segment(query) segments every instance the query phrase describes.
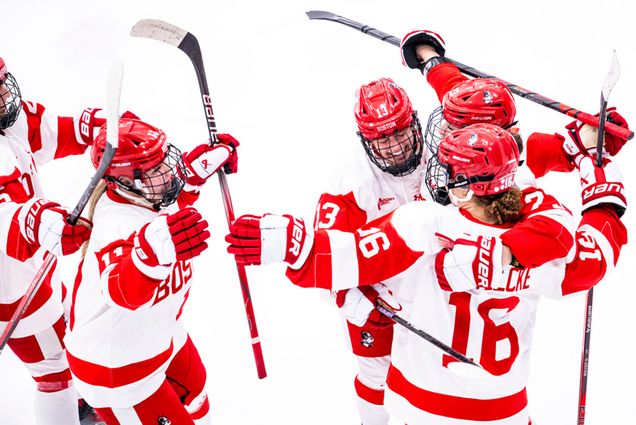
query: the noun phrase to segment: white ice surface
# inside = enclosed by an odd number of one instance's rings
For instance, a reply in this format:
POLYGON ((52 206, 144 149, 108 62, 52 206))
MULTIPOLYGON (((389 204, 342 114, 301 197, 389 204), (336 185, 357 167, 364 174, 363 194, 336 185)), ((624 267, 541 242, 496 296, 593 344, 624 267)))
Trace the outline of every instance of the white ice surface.
MULTIPOLYGON (((118 57, 126 61, 122 106, 165 129, 176 144, 186 150, 207 139, 196 80, 188 58, 176 49, 152 41, 128 38, 129 29, 139 18, 165 19, 194 33, 201 43, 219 130, 231 133, 241 141, 240 174, 229 177, 236 213, 292 213, 312 220, 314 205, 335 160, 357 144, 352 111, 356 86, 387 75, 407 89, 424 122, 438 102, 421 75, 400 65, 399 49, 334 23, 300 21, 304 10, 320 9, 333 11, 399 36, 414 28, 434 28, 446 38, 449 57, 592 113, 598 110, 600 90, 612 49, 617 49, 623 73, 610 99, 636 128, 636 70, 634 4, 628 1, 607 1, 447 2, 350 0, 346 1, 156 1, 2 0, 1 53, 19 83, 25 99, 38 101, 59 114, 72 114, 88 106, 103 106, 106 71, 111 60, 118 57)), ((197 206, 212 225, 212 247, 196 262, 195 282, 186 314, 191 332, 206 364, 215 424, 359 424, 353 396, 354 363, 337 315, 318 291, 296 288, 285 279, 282 266, 247 270, 269 378, 257 380, 237 276, 232 258, 224 253, 226 226, 218 185, 211 181, 197 206)), ((595 291, 587 418, 587 425, 634 423, 636 369, 632 366, 636 343, 636 257, 632 243, 625 248, 617 272, 595 291)), ((530 409, 534 419, 541 425, 575 424, 584 306, 584 296, 557 302, 544 299, 539 309, 529 386, 530 409)), ((33 381, 8 349, 0 360, 0 425, 32 424, 33 381)), ((86 156, 60 160, 41 169, 48 197, 74 206, 93 172, 86 156)), ((518 115, 523 133, 561 131, 570 119, 525 100, 518 100, 518 115)), ((542 180, 545 187, 578 212, 579 192, 575 176, 553 176, 542 180)), ((624 173, 628 200, 636 199, 635 141, 617 159, 624 173)), ((64 261, 67 279, 73 279, 74 258, 64 261)), ((634 230, 635 213, 629 208, 624 221, 634 230)))

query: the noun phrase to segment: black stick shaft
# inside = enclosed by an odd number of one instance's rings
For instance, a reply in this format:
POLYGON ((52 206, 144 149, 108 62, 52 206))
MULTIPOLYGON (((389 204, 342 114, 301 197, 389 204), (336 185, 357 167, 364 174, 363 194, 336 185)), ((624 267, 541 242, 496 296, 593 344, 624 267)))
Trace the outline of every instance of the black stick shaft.
POLYGON ((472 360, 456 350, 424 331, 415 327, 409 322, 401 317, 387 305, 380 300, 379 299, 376 308, 378 311, 387 317, 416 334, 443 351, 460 362, 469 364, 481 368, 483 367, 472 360))
MULTIPOLYGON (((510 90, 516 95, 553 110, 571 117, 580 121, 598 128, 599 126, 599 118, 557 101, 553 100, 535 92, 531 91, 492 75, 488 74, 447 57, 445 58, 457 66, 463 73, 474 78, 495 78, 507 85, 510 90)), ((374 28, 330 12, 322 11, 308 11, 306 13, 310 20, 325 20, 339 23, 362 32, 392 45, 400 47, 400 40, 396 37, 374 28)), ((605 131, 611 134, 626 140, 633 138, 634 134, 632 131, 611 123, 607 123, 605 131)))
POLYGON ((584 329, 584 333, 583 348, 581 360, 580 378, 579 397, 578 410, 577 425, 584 425, 585 421, 586 404, 587 382, 589 370, 589 358, 591 338, 592 317, 593 307, 593 288, 588 291, 586 302, 586 307, 584 329))
MULTIPOLYGON (((198 82, 203 106, 206 117, 211 144, 218 143, 218 133, 204 66, 200 46, 195 36, 188 32, 178 47, 189 57, 194 67, 198 82)), ((245 266, 237 262, 236 265, 242 292, 254 356, 258 377, 262 380, 267 374, 254 312, 245 266)), ((235 217, 228 183, 225 174, 221 168, 217 171, 228 226, 234 221, 235 217)))

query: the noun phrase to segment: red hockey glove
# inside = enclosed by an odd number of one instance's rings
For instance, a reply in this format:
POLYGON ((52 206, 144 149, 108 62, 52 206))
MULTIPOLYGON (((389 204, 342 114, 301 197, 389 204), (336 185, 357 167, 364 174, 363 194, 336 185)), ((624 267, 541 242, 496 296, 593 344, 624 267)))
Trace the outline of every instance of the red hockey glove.
MULTIPOLYGON (((628 141, 605 132, 604 147, 610 156, 613 156, 617 154, 628 141)), ((615 110, 617 108, 609 108, 607 112, 607 121, 617 125, 624 128, 629 129, 627 121, 615 110)))
POLYGON ((465 235, 459 238, 453 239, 445 235, 437 234, 441 241, 447 246, 438 253, 435 260, 435 269, 438 281, 443 290, 462 292, 474 289, 492 289, 493 285, 498 286, 503 269, 502 262, 502 244, 498 238, 487 236, 475 236, 465 235))
POLYGON ((220 143, 214 145, 206 144, 202 144, 196 147, 191 151, 183 155, 184 162, 187 170, 187 184, 195 186, 200 186, 222 166, 227 174, 235 173, 237 170, 238 157, 236 147, 239 147, 239 142, 231 136, 226 134, 219 134, 219 139, 220 143))
MULTIPOLYGON (((592 126, 576 121, 574 121, 566 126, 571 139, 564 142, 564 150, 569 157, 573 159, 580 153, 595 156, 598 136, 598 129, 592 126)), ((604 151, 613 156, 617 154, 627 142, 621 138, 610 134, 606 132, 604 138, 604 151)), ((607 121, 628 129, 629 127, 626 121, 616 110, 616 108, 612 107, 607 109, 607 121)))
POLYGON ((578 165, 579 173, 582 189, 581 195, 582 199, 582 212, 588 209, 600 204, 612 205, 617 211, 620 218, 623 215, 627 206, 621 174, 619 169, 616 164, 612 162, 607 158, 603 159, 603 167, 597 167, 594 160, 589 156, 585 156, 580 161, 578 165))
POLYGON ((369 286, 365 286, 338 291, 336 295, 336 303, 341 310, 348 321, 352 324, 359 327, 382 328, 393 325, 394 321, 381 313, 375 308, 379 299, 396 312, 402 311, 402 306, 394 297, 390 289, 383 282, 369 286))
POLYGON ((289 215, 277 215, 267 214, 263 216, 244 215, 236 219, 230 226, 230 233, 224 238, 230 245, 226 250, 231 254, 235 255, 238 263, 248 265, 270 264, 283 261, 289 264, 291 268, 298 269, 304 264, 311 250, 313 243, 313 234, 306 227, 303 220, 289 215))
POLYGON ((206 241, 210 235, 207 221, 203 220, 201 214, 193 208, 189 207, 170 215, 162 214, 141 228, 134 237, 134 246, 132 258, 138 269, 148 276, 157 279, 165 279, 172 269, 172 265, 177 261, 191 259, 201 254, 208 246, 206 241))
POLYGON ((80 218, 75 226, 67 223, 69 212, 58 204, 39 198, 28 200, 20 209, 18 215, 21 233, 30 244, 36 247, 41 247, 57 256, 69 255, 75 252, 90 238, 92 223, 86 219, 80 218))
POLYGON ((240 144, 234 137, 228 134, 218 134, 218 139, 221 144, 231 147, 231 153, 229 158, 223 165, 225 174, 229 174, 236 173, 238 170, 238 156, 237 149, 240 144))
POLYGON ((440 56, 444 57, 445 53, 445 44, 443 38, 438 34, 432 31, 426 30, 414 30, 405 35, 400 44, 402 60, 402 63, 406 66, 413 69, 423 69, 424 64, 421 61, 416 52, 417 45, 427 45, 433 47, 440 56))

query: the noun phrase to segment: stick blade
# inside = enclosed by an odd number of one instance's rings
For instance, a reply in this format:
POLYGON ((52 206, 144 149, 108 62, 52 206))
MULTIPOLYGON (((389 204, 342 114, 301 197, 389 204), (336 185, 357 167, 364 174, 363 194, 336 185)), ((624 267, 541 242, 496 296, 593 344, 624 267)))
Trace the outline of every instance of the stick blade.
POLYGON ((130 35, 134 37, 148 38, 156 40, 178 47, 186 36, 188 32, 172 24, 156 19, 142 19, 135 24, 131 29, 130 35))
POLYGON ((620 76, 620 66, 617 55, 616 51, 614 49, 609 69, 604 81, 602 90, 603 98, 607 101, 611 92, 620 76))
POLYGON ((305 13, 310 20, 321 20, 319 19, 328 20, 338 20, 338 18, 342 18, 340 16, 330 12, 326 11, 312 10, 314 11, 309 11, 305 12, 305 13))
POLYGON ((107 141, 113 148, 117 148, 119 139, 118 128, 119 114, 123 77, 123 63, 120 61, 114 61, 109 70, 107 82, 107 102, 106 106, 107 128, 107 141))

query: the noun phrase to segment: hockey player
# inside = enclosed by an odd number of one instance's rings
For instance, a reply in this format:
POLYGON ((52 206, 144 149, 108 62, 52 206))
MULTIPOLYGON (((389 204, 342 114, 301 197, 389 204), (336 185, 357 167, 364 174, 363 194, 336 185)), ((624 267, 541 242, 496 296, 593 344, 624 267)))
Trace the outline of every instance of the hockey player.
MULTIPOLYGON (((183 156, 167 139, 163 131, 137 119, 121 119, 119 123, 119 145, 113 160, 91 201, 93 231, 85 252, 73 290, 68 334, 65 339, 71 371, 81 393, 108 424, 210 424, 209 404, 205 390, 206 372, 198 353, 184 326, 181 316, 192 283, 193 267, 191 260, 206 249, 208 236, 207 223, 191 205, 198 196, 201 185, 223 165, 231 172, 236 171, 238 141, 228 135, 219 135, 220 143, 214 146, 203 144, 183 156)), ((106 142, 106 129, 104 125, 90 151, 93 164, 98 167, 106 142)))
MULTIPOLYGON (((87 108, 79 119, 51 116, 42 105, 22 100, 20 90, 15 78, 7 69, 4 59, 0 58, 0 329, 4 329, 41 265, 45 249, 58 256, 76 252, 90 233, 90 223, 80 218, 77 226, 68 225, 65 220, 70 212, 58 204, 45 199, 37 171, 38 167, 54 159, 83 153, 92 142, 93 132, 96 128, 94 117, 97 110, 87 108)), ((59 277, 54 264, 53 271, 45 278, 8 342, 8 346, 25 365, 36 382, 35 413, 37 424, 79 424, 76 394, 66 360, 63 341, 65 326, 59 277)))
MULTIPOLYGON (((425 135, 427 145, 433 153, 440 140, 447 131, 477 123, 492 123, 510 130, 520 144, 521 139, 514 126, 516 111, 512 94, 504 84, 494 79, 470 79, 461 73, 457 66, 444 58, 446 47, 441 36, 433 31, 425 30, 414 30, 405 35, 401 42, 402 63, 407 67, 420 70, 436 93, 441 104, 429 117, 425 135)), ((550 171, 570 172, 575 169, 573 159, 580 149, 588 150, 582 145, 581 138, 587 137, 594 141, 595 135, 586 134, 597 130, 592 127, 575 121, 565 126, 578 149, 571 149, 572 143, 559 134, 550 134, 535 132, 528 137, 525 150, 526 164, 537 179, 550 171)), ((607 133, 604 138, 604 151, 611 156, 617 155, 627 141, 607 133)), ((613 107, 607 110, 607 120, 628 129, 628 123, 613 107)))
MULTIPOLYGON (((227 239, 232 244, 228 250, 247 265, 280 260, 289 263, 296 284, 333 289, 384 282, 390 284, 399 281, 401 299, 411 299, 401 313, 415 326, 425 329, 481 364, 491 376, 467 378, 452 371, 455 361, 414 334, 401 331, 395 337, 384 402, 391 414, 411 424, 470 424, 525 425, 529 422, 525 387, 536 304, 541 295, 560 296, 590 288, 615 264, 621 247, 626 241, 626 230, 618 218, 625 205, 620 177, 613 163, 606 163, 605 168, 595 168, 589 156, 579 155, 576 160, 582 180, 583 218, 577 232, 576 244, 567 259, 579 258, 578 268, 585 268, 589 275, 586 281, 563 279, 567 274, 566 257, 558 240, 541 245, 523 239, 524 235, 543 232, 532 219, 536 215, 559 217, 563 207, 538 189, 515 189, 512 181, 520 159, 516 143, 511 135, 495 125, 481 124, 454 131, 442 141, 436 156, 438 166, 428 168, 427 179, 437 179, 445 187, 453 205, 445 207, 429 202, 409 203, 351 233, 332 230, 317 230, 314 236, 302 226, 302 222, 290 216, 239 217, 227 239), (555 259, 544 262, 547 255, 555 259)), ((367 292, 371 299, 360 298, 356 309, 361 317, 368 316, 378 296, 367 292)), ((380 285, 375 284, 380 297, 395 305, 380 285)))
MULTIPOLYGON (((422 199, 421 188, 424 165, 422 158, 424 147, 421 125, 406 92, 390 79, 384 78, 361 86, 357 91, 354 111, 360 140, 367 155, 356 155, 348 161, 332 190, 321 195, 318 203, 314 228, 352 231, 360 226, 393 210, 398 206, 413 201, 422 199)), ((354 382, 358 408, 362 423, 366 425, 379 425, 388 423, 388 415, 383 406, 383 391, 386 374, 390 361, 390 352, 393 333, 393 322, 376 313, 366 321, 353 323, 349 320, 345 320, 351 343, 351 348, 358 361, 359 371, 354 382)), ((342 307, 348 291, 344 290, 336 293, 336 303, 342 307)), ((355 289, 350 296, 363 294, 355 289)), ((345 310, 340 310, 344 319, 347 319, 345 310)))
MULTIPOLYGON (((358 89, 354 111, 361 141, 367 157, 357 155, 347 161, 347 165, 331 190, 321 195, 317 208, 314 228, 350 231, 374 219, 382 216, 409 202, 430 197, 424 184, 423 173, 426 167, 423 156, 424 145, 420 123, 405 91, 389 79, 384 78, 364 85, 358 89)), ((393 323, 378 312, 373 312, 370 318, 361 320, 349 306, 361 299, 368 288, 337 291, 336 301, 346 322, 352 349, 358 361, 359 371, 354 382, 360 416, 364 425, 388 424, 388 415, 383 406, 383 391, 390 360, 391 343, 393 334, 393 323)), ((513 97, 507 90, 502 95, 510 95, 485 112, 496 118, 493 123, 503 126, 510 124, 514 118, 516 110, 513 97)), ((547 218, 547 229, 543 237, 547 239, 570 235, 568 231, 561 231, 561 225, 547 218)), ((566 249, 558 255, 566 255, 566 249)), ((566 240, 564 244, 572 243, 566 240)))

